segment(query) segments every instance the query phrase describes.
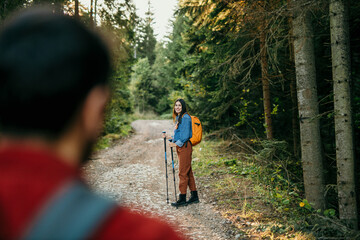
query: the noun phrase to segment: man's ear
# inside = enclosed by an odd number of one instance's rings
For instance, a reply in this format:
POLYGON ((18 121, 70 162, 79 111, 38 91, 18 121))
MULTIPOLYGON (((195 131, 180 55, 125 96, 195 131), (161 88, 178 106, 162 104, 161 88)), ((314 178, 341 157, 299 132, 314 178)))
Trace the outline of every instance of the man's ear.
POLYGON ((83 126, 84 134, 92 139, 96 139, 102 130, 104 117, 104 112, 107 102, 109 98, 110 92, 109 88, 106 86, 96 86, 90 91, 85 100, 83 105, 81 117, 81 123, 83 126))

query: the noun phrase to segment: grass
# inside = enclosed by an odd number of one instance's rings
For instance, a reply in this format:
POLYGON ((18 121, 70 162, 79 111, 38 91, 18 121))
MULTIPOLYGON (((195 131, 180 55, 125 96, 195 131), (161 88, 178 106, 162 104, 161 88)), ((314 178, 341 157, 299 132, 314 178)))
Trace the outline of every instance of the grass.
MULTIPOLYGON (((254 239, 316 239, 311 233, 299 230, 291 223, 301 219, 295 217, 291 220, 291 208, 298 207, 282 196, 280 200, 272 192, 264 181, 262 174, 265 174, 260 166, 257 165, 253 155, 239 151, 226 151, 226 149, 231 143, 223 141, 212 141, 203 141, 199 147, 195 147, 193 154, 193 168, 196 176, 200 191, 206 196, 206 201, 214 204, 224 217, 233 223, 236 234, 245 237, 250 237, 254 239)), ((278 197, 283 193, 279 190, 278 197)))
POLYGON ((99 137, 99 138, 94 147, 94 150, 95 152, 100 150, 109 148, 112 144, 118 140, 131 134, 132 132, 132 128, 130 123, 122 125, 121 129, 119 133, 113 133, 107 134, 103 136, 99 137))
POLYGON ((234 141, 210 140, 204 140, 194 148, 193 157, 193 169, 197 179, 198 187, 205 201, 212 203, 222 214, 226 218, 233 223, 236 232, 239 236, 254 239, 296 239, 301 240, 324 239, 360 239, 360 232, 352 230, 337 218, 337 213, 335 209, 325 209, 324 211, 313 209, 310 203, 304 198, 301 165, 298 160, 293 158, 291 153, 287 151, 287 143, 283 141, 276 141, 245 139, 232 140, 234 141))

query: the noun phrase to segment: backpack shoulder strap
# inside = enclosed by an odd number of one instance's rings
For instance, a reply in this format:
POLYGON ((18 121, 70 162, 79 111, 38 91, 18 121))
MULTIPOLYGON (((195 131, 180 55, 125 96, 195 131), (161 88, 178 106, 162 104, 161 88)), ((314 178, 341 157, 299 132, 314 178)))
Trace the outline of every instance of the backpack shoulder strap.
POLYGON ((116 205, 115 203, 99 196, 93 193, 87 189, 84 184, 77 181, 74 181, 56 198, 51 201, 33 224, 29 231, 23 239, 27 240, 50 239, 58 240, 63 239, 71 240, 88 238, 100 225, 104 221, 111 211, 116 205))

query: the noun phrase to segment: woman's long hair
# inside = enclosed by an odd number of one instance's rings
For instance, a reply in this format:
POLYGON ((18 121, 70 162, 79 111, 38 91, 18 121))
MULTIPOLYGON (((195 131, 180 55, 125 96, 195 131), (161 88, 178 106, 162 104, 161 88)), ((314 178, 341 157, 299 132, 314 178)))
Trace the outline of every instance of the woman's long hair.
POLYGON ((182 106, 182 110, 179 116, 178 121, 178 122, 180 125, 183 114, 187 112, 187 109, 185 101, 182 99, 181 98, 177 99, 174 103, 173 112, 173 121, 175 122, 177 114, 175 110, 175 106, 176 102, 180 102, 182 106))

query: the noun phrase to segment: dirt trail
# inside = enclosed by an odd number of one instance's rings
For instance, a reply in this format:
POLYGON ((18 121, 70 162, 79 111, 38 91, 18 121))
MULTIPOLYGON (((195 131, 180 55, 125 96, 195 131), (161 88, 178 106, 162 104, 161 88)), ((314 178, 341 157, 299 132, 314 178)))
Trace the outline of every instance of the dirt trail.
MULTIPOLYGON (((206 197, 199 191, 200 203, 182 207, 177 209, 166 203, 166 189, 165 168, 163 139, 160 134, 164 130, 168 133, 172 133, 173 127, 172 122, 167 120, 137 120, 131 124, 135 130, 135 134, 119 142, 112 147, 108 149, 100 151, 93 156, 92 159, 85 169, 90 183, 97 192, 104 193, 124 205, 128 205, 136 211, 146 211, 178 227, 181 231, 185 231, 191 239, 234 239, 228 226, 228 222, 216 211, 212 207, 210 203, 205 202, 206 197)), ((167 145, 168 170, 169 178, 169 194, 170 202, 174 202, 174 187, 170 153, 170 149, 167 145)), ((175 152, 174 157, 177 163, 177 157, 175 152)), ((178 176, 176 176, 176 183, 178 183, 178 176)), ((176 164, 176 175, 178 173, 176 164)))

